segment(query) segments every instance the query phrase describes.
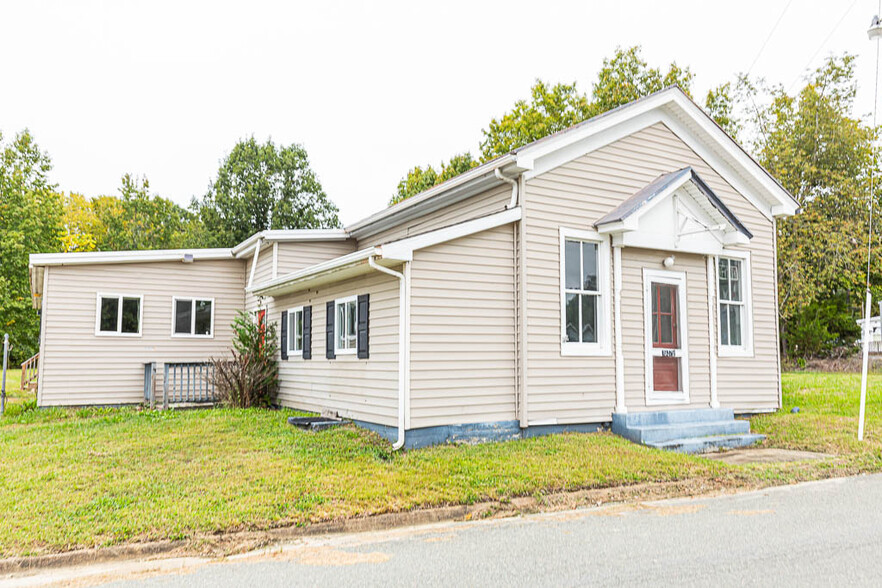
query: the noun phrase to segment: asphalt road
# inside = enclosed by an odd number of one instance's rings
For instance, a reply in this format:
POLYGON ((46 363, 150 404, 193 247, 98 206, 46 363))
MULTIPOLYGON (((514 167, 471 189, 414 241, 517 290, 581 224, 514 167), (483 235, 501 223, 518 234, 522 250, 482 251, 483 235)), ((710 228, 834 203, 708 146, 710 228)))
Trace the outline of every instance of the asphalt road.
POLYGON ((394 586, 399 585, 440 586, 715 585, 882 585, 882 475, 825 481, 716 498, 671 500, 486 521, 440 524, 383 532, 311 538, 264 553, 216 563, 181 564, 182 569, 172 574, 145 576, 114 582, 113 586, 261 586, 394 586))

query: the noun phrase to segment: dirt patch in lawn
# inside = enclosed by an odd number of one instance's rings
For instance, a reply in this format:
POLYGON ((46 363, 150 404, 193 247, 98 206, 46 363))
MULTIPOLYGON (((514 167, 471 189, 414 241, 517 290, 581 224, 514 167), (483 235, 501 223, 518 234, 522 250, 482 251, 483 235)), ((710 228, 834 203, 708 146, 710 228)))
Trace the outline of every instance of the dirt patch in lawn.
POLYGON ((705 455, 709 459, 735 465, 754 464, 783 463, 828 459, 835 456, 829 454, 809 451, 804 451, 774 448, 760 448, 756 449, 746 449, 734 450, 705 455))

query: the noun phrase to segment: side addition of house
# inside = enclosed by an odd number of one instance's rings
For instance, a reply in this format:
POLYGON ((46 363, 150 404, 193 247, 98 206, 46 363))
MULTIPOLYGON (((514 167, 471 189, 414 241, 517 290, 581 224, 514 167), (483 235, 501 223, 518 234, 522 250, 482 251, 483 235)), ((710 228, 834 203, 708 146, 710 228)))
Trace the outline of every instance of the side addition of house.
POLYGON ((234 313, 245 309, 280 325, 280 405, 335 414, 381 433, 400 448, 459 439, 500 439, 572 430, 592 430, 615 420, 627 429, 661 413, 685 415, 700 410, 752 413, 776 410, 781 405, 776 282, 776 220, 798 211, 794 199, 680 90, 671 87, 502 156, 341 230, 263 231, 231 249, 31 255, 31 282, 35 305, 43 311, 38 399, 40 406, 138 403, 144 400, 144 363, 199 362, 227 352, 234 313))

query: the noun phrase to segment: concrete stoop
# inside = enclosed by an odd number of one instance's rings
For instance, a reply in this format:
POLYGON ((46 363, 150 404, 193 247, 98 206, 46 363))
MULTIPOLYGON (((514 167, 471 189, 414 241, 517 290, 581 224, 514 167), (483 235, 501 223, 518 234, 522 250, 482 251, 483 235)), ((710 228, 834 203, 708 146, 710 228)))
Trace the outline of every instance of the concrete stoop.
POLYGON ((765 436, 750 433, 750 422, 742 420, 735 420, 732 409, 709 409, 697 409, 613 414, 612 432, 639 444, 666 450, 684 453, 703 453, 749 446, 762 441, 765 436))

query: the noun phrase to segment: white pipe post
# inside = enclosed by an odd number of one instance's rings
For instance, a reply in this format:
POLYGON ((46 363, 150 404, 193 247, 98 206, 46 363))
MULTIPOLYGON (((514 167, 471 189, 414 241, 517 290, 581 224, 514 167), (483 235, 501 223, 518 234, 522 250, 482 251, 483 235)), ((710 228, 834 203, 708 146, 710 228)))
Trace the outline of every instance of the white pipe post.
POLYGON ((869 288, 866 293, 865 316, 863 327, 863 352, 862 375, 860 404, 858 434, 858 440, 863 440, 864 434, 865 411, 868 377, 869 344, 870 338, 870 318, 872 298, 869 288))
POLYGON ((5 414, 6 394, 6 384, 7 364, 8 358, 9 336, 8 334, 4 334, 3 345, 2 376, 2 384, 0 384, 0 415, 5 414))

